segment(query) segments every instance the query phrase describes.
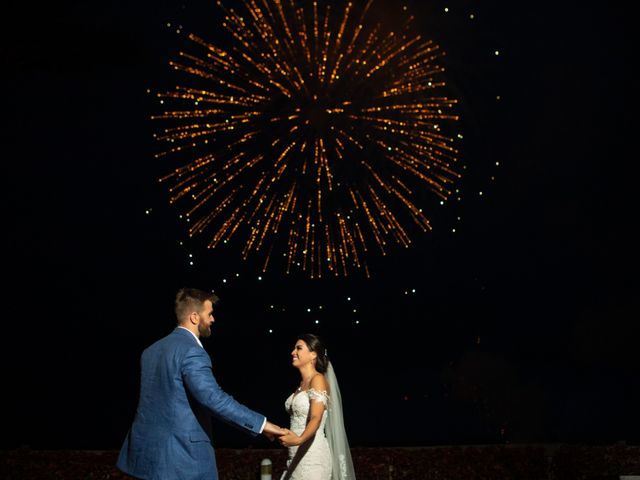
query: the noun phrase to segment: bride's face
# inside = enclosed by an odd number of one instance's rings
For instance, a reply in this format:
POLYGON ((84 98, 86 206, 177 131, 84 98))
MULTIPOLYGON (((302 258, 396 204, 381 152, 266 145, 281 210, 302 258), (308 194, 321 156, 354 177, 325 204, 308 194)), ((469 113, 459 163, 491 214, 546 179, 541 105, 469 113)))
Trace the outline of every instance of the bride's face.
POLYGON ((292 358, 292 362, 293 366, 299 368, 309 363, 313 362, 316 356, 315 352, 311 352, 305 342, 301 340, 298 340, 295 345, 293 351, 291 352, 292 358))

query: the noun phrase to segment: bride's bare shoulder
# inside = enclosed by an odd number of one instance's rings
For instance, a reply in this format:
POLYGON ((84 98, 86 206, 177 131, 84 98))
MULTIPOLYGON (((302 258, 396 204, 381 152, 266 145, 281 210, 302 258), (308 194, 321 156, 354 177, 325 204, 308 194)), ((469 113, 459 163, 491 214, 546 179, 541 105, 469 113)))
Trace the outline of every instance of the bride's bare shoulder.
POLYGON ((321 374, 316 374, 311 380, 310 384, 310 388, 311 388, 320 392, 329 392, 329 387, 325 375, 321 374))

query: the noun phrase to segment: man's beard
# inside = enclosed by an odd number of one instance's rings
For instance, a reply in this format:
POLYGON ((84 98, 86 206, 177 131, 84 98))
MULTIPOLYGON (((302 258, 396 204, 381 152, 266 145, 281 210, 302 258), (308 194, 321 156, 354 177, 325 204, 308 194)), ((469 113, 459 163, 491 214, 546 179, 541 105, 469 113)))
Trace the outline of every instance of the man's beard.
POLYGON ((211 330, 210 326, 208 326, 198 325, 198 329, 200 337, 203 338, 208 338, 210 335, 211 337, 211 330))

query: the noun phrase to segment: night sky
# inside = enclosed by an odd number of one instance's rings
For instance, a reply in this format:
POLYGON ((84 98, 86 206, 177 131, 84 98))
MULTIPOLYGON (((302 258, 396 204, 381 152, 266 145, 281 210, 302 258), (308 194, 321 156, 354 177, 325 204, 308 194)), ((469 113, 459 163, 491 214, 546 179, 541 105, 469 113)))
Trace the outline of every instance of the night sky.
MULTIPOLYGON (((218 381, 227 392, 276 423, 287 425, 284 401, 299 381, 289 355, 298 333, 317 332, 324 337, 341 386, 347 429, 352 446, 380 446, 539 442, 640 442, 640 356, 638 352, 640 301, 637 262, 636 156, 632 149, 629 14, 623 6, 579 2, 407 1, 419 28, 446 51, 447 83, 461 104, 460 199, 443 204, 425 194, 425 208, 435 230, 428 234, 412 232, 413 246, 381 257, 373 248, 368 259, 371 279, 356 271, 347 277, 314 279, 273 268, 263 273, 260 257, 242 260, 238 243, 208 250, 206 235, 189 238, 184 221, 157 180, 168 168, 153 156, 160 150, 152 136, 158 128, 149 117, 159 110, 152 92, 174 81, 167 64, 186 44, 183 32, 193 32, 213 42, 222 42, 221 15, 212 0, 133 2, 8 3, 2 34, 4 116, 2 164, 6 226, 4 236, 5 326, 2 338, 2 447, 119 449, 136 409, 140 351, 174 327, 172 299, 182 285, 215 291, 221 298, 211 338, 205 341, 218 381)), ((253 439, 217 422, 214 446, 270 446, 264 438, 253 439)), ((391 11, 399 2, 377 0, 391 11)))

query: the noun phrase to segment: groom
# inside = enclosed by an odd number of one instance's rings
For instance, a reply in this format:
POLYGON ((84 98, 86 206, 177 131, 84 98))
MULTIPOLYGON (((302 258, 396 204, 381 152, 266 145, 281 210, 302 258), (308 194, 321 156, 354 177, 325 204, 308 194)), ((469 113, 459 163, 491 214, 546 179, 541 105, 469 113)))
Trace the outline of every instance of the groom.
POLYGON ((253 411, 238 402, 220 388, 212 373, 210 359, 199 339, 211 336, 211 326, 214 321, 213 308, 219 299, 214 294, 191 288, 184 288, 178 291, 175 302, 175 309, 178 325, 172 333, 150 346, 142 353, 140 390, 139 401, 134 421, 125 439, 117 461, 117 467, 127 474, 140 479, 167 480, 171 479, 198 480, 218 480, 214 450, 211 443, 211 415, 216 417, 254 436, 262 432, 271 439, 286 432, 267 420, 264 416, 253 411))

